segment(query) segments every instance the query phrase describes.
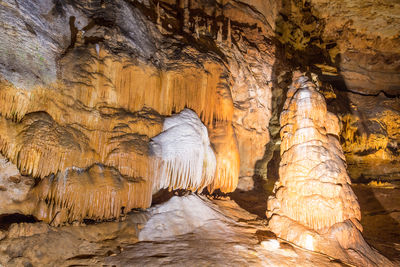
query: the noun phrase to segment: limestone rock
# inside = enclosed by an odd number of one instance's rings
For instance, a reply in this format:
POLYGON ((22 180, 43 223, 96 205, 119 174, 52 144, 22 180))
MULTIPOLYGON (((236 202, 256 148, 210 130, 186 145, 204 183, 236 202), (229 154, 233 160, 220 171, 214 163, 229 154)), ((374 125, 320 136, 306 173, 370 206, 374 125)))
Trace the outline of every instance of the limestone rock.
MULTIPOLYGON (((215 152, 216 160, 217 161, 216 170, 212 183, 208 186, 208 190, 212 192, 217 189, 225 193, 232 192, 237 188, 241 165, 240 158, 240 151, 238 147, 236 136, 234 129, 231 125, 224 122, 214 124, 212 127, 209 127, 209 131, 210 141, 215 152)), ((251 155, 242 155, 246 157, 251 155)))
POLYGON ((45 234, 49 232, 50 228, 48 224, 42 223, 13 223, 8 230, 8 234, 7 237, 9 238, 13 238, 28 237, 39 234, 45 234))
POLYGON ((13 203, 18 202, 25 200, 30 190, 33 186, 35 182, 33 178, 21 175, 17 167, 5 158, 2 156, 0 156, 0 214, 11 213, 15 213, 18 211, 11 207, 13 203))
POLYGON ((199 190, 200 192, 211 183, 214 178, 217 164, 215 154, 211 147, 206 127, 201 122, 196 113, 188 109, 184 109, 182 112, 165 119, 162 132, 151 139, 150 147, 154 162, 154 191, 165 188, 174 189, 185 189, 193 191, 199 190))
POLYGON ((146 241, 166 239, 193 232, 198 228, 199 228, 213 220, 216 221, 215 227, 221 227, 221 223, 225 220, 224 216, 214 210, 200 198, 194 195, 190 195, 185 197, 174 197, 164 204, 149 210, 153 214, 147 222, 144 228, 139 232, 139 241, 146 241), (154 231, 154 229, 162 229, 162 231, 154 231))
POLYGON ((138 265, 159 266, 168 263, 182 266, 212 264, 218 266, 226 265, 233 266, 251 265, 256 266, 288 266, 297 265, 320 266, 341 266, 326 256, 308 252, 276 239, 274 235, 268 231, 262 220, 244 210, 232 200, 212 200, 192 194, 184 197, 175 196, 165 202, 155 206, 146 211, 138 211, 128 214, 124 221, 72 226, 52 227, 44 223, 27 224, 29 223, 11 224, 13 234, 9 231, 3 231, 9 235, 0 241, 0 264, 6 266, 22 266, 29 263, 35 266, 92 265, 106 265, 127 266, 138 265))
POLYGON ((237 188, 239 190, 246 191, 250 191, 254 189, 254 181, 252 177, 241 177, 239 180, 237 188))
MULTIPOLYGON (((182 34, 181 29, 166 29, 160 32, 160 28, 165 27, 164 19, 172 16, 179 25, 175 10, 167 9, 161 2, 153 9, 145 3, 132 3, 122 0, 108 3, 77 1, 66 3, 37 0, 31 7, 7 1, 1 7, 2 18, 10 18, 3 24, 7 32, 0 42, 2 49, 7 51, 0 58, 0 65, 6 67, 25 45, 29 64, 19 59, 12 62, 13 71, 0 67, 0 150, 19 170, 21 174, 35 177, 38 182, 24 202, 26 206, 10 205, 25 214, 34 214, 47 222, 61 223, 65 220, 69 222, 91 219, 97 220, 117 218, 120 214, 135 208, 146 208, 151 204, 150 189, 154 184, 149 152, 149 143, 152 138, 161 133, 164 119, 187 108, 192 109, 210 133, 217 160, 213 167, 213 160, 205 161, 208 165, 207 181, 190 185, 192 191, 200 190, 209 185, 210 191, 218 189, 226 193, 236 189, 239 173, 239 159, 236 135, 232 127, 234 107, 230 86, 233 81, 230 71, 226 65, 224 54, 213 49, 201 49, 184 35, 178 38, 161 34, 171 30, 178 35, 182 34), (45 16, 40 12, 42 5, 54 6, 45 16), (89 187, 87 196, 80 194, 85 186, 89 187), (90 206, 93 200, 101 202, 94 208, 90 206), (103 180, 95 178, 96 175, 104 176, 103 180), (230 134, 223 137, 222 130, 230 134), (131 193, 134 199, 127 199, 131 193), (108 201, 117 201, 111 205, 108 201), (24 82, 24 75, 29 82, 24 82), (81 186, 77 181, 82 180, 81 186)), ((191 19, 188 1, 185 5, 184 21, 188 23, 191 19)), ((211 20, 206 18, 208 35, 212 36, 211 20)), ((185 32, 190 31, 189 25, 185 25, 185 32)), ((253 157, 245 154, 246 159, 253 157)), ((181 187, 174 184, 171 188, 181 187)), ((181 168, 180 173, 187 171, 181 168)))
POLYGON ((350 180, 347 174, 344 156, 337 138, 339 133, 338 120, 334 115, 328 112, 324 97, 318 92, 318 88, 303 74, 296 72, 293 76, 293 83, 289 89, 283 111, 280 118, 281 127, 281 153, 282 157, 279 170, 280 180, 275 184, 274 191, 275 195, 269 198, 267 215, 270 219, 269 226, 277 235, 310 250, 317 251, 337 256, 347 262, 373 264, 389 263, 385 258, 371 249, 364 240, 361 234, 362 228, 359 222, 361 218, 360 208, 356 198, 350 186, 350 180), (374 256, 363 257, 370 254, 374 256))
POLYGON ((349 92, 339 92, 337 98, 331 101, 333 106, 344 97, 348 97, 349 104, 347 108, 337 108, 341 114, 340 119, 342 124, 341 135, 342 144, 348 165, 349 173, 353 180, 363 182, 370 180, 393 181, 399 179, 400 167, 398 163, 400 160, 400 136, 398 131, 400 123, 400 106, 397 98, 392 98, 381 93, 376 96, 365 96, 349 92))

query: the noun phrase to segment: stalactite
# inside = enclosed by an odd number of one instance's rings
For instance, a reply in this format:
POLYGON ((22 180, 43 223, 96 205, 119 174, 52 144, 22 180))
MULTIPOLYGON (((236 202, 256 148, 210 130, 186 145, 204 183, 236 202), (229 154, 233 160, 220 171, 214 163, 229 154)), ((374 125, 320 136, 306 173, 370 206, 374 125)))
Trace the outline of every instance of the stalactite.
POLYGON ((217 189, 225 193, 232 192, 237 188, 240 166, 240 161, 238 148, 235 134, 232 125, 229 123, 221 122, 209 127, 209 133, 210 141, 215 152, 217 164, 214 180, 212 182, 208 187, 208 191, 212 192, 217 189))
POLYGON ((212 20, 210 19, 206 19, 206 32, 208 36, 212 36, 212 31, 211 29, 212 25, 212 20))
POLYGON ((35 215, 39 219, 57 225, 67 222, 80 221, 84 219, 101 220, 117 218, 135 208, 145 208, 149 207, 151 203, 152 183, 141 179, 130 180, 123 177, 115 169, 106 167, 99 165, 95 165, 87 169, 71 168, 55 176, 49 176, 42 180, 30 193, 29 201, 30 201, 31 214, 35 215))
POLYGON ((195 113, 188 108, 178 114, 166 119, 165 120, 162 133, 152 139, 150 144, 153 160, 155 190, 164 188, 177 189, 187 189, 193 191, 200 191, 212 182, 215 173, 216 163, 215 156, 210 144, 206 127, 201 122, 195 113))
POLYGON ((324 98, 318 91, 315 85, 309 81, 307 76, 296 76, 288 92, 283 111, 280 118, 281 127, 281 151, 282 157, 279 171, 280 179, 275 186, 275 196, 268 199, 268 218, 277 215, 287 217, 311 229, 318 231, 328 228, 337 223, 347 220, 360 220, 360 209, 355 196, 350 187, 350 182, 344 162, 344 156, 337 139, 339 132, 339 122, 336 116, 328 112, 324 98))
MULTIPOLYGON (((126 58, 116 58, 109 54, 106 49, 102 49, 98 57, 94 48, 89 51, 79 51, 79 56, 88 64, 83 64, 75 59, 75 55, 68 55, 72 58, 65 57, 63 65, 72 70, 63 72, 63 79, 65 84, 71 84, 70 88, 59 84, 54 84, 54 88, 36 88, 30 91, 16 89, 2 80, 0 88, 0 99, 4 105, 0 106, 0 114, 9 118, 21 119, 27 113, 45 110, 58 122, 65 120, 62 109, 73 108, 80 109, 79 111, 85 112, 89 109, 94 109, 101 105, 123 109, 131 112, 135 112, 146 107, 151 108, 162 115, 170 116, 173 111, 179 111, 187 107, 192 109, 199 115, 203 122, 207 125, 216 120, 231 121, 233 114, 233 104, 228 87, 224 86, 226 74, 220 65, 212 62, 205 62, 202 68, 190 64, 179 69, 161 70, 149 65, 134 65, 126 58), (219 97, 221 95, 228 96, 226 100, 219 97)), ((78 122, 85 125, 92 122, 89 120, 81 123, 82 118, 74 113, 66 116, 68 117, 75 116, 68 122, 78 122)))
MULTIPOLYGON (((69 127, 83 133, 90 148, 81 151, 96 151, 95 156, 85 157, 79 156, 75 163, 72 156, 70 162, 63 162, 66 151, 57 152, 58 148, 54 148, 54 154, 43 153, 43 155, 52 155, 52 160, 61 160, 48 170, 42 172, 34 166, 23 166, 22 162, 20 166, 36 176, 44 177, 48 175, 72 166, 85 167, 95 162, 82 162, 86 157, 106 164, 106 157, 111 162, 119 162, 108 155, 115 147, 103 145, 116 136, 133 133, 150 137, 157 135, 161 130, 161 122, 154 113, 148 112, 137 113, 145 107, 149 107, 164 115, 170 115, 173 110, 181 110, 186 106, 196 111, 201 117, 204 123, 208 126, 213 120, 231 121, 233 110, 233 105, 229 90, 220 77, 224 74, 218 65, 206 63, 204 73, 193 67, 186 68, 184 72, 173 71, 161 72, 152 67, 146 66, 141 67, 129 65, 126 61, 114 61, 103 48, 100 52, 101 61, 93 60, 98 56, 91 55, 90 64, 85 65, 84 70, 79 68, 80 72, 92 78, 88 80, 81 75, 73 71, 64 77, 72 86, 68 89, 56 84, 54 89, 38 88, 28 91, 15 88, 3 80, 0 87, 0 98, 2 102, 0 112, 4 117, 19 121, 27 114, 45 110, 59 127, 69 127), (125 125, 126 129, 120 133, 121 125, 125 125), (61 153, 58 157, 54 155, 61 153)), ((15 162, 21 149, 28 152, 27 147, 21 147, 23 141, 18 141, 19 146, 15 143, 16 139, 8 138, 7 131, 0 135, 3 144, 2 152, 15 162), (8 147, 14 151, 6 151, 8 147)), ((39 150, 47 150, 44 142, 39 150)), ((14 126, 8 123, 7 129, 14 126)), ((79 152, 71 155, 83 155, 79 152)))
POLYGON ((157 2, 156 11, 157 17, 156 21, 157 27, 162 34, 163 32, 163 30, 161 22, 160 7, 160 2, 157 2))
POLYGON ((160 132, 162 127, 161 118, 144 110, 121 120, 127 124, 116 124, 119 126, 110 131, 90 130, 77 126, 62 126, 55 122, 51 116, 43 112, 29 113, 18 124, 0 116, 0 151, 18 166, 22 174, 42 178, 66 169, 72 167, 86 168, 97 162, 103 163, 116 168, 124 175, 132 177, 146 177, 148 173, 148 145, 149 138, 146 133, 152 136, 160 132))
POLYGON ((37 207, 23 213, 36 215, 49 223, 56 217, 58 222, 91 219, 99 220, 119 217, 118 209, 123 206, 130 209, 148 207, 152 192, 160 188, 178 189, 183 188, 194 191, 200 191, 211 184, 210 190, 219 189, 224 192, 231 192, 236 188, 239 167, 236 140, 232 129, 233 103, 229 87, 229 77, 221 64, 206 60, 202 66, 186 63, 178 68, 159 69, 153 66, 139 63, 134 64, 127 58, 114 56, 105 46, 98 50, 90 45, 86 48, 77 47, 60 60, 60 80, 47 87, 38 87, 27 90, 16 88, 5 80, 0 80, 0 152, 17 165, 22 174, 41 178, 40 183, 33 190, 31 201, 26 207, 37 207), (171 127, 171 122, 177 124, 175 115, 163 122, 163 117, 168 116, 190 107, 193 111, 184 111, 183 114, 191 113, 189 121, 185 121, 190 133, 182 138, 190 143, 191 137, 194 141, 183 154, 179 150, 184 143, 178 137, 186 130, 180 131, 178 126, 171 127), (173 143, 165 145, 171 152, 170 157, 162 158, 164 153, 154 153, 159 158, 150 156, 149 143, 152 137, 155 141, 165 139, 173 143), (212 134, 214 125, 224 125, 227 136, 223 136, 222 131, 212 134), (215 154, 210 146, 207 129, 204 125, 211 131, 215 154), (111 186, 116 178, 124 186, 115 188, 111 186), (87 185, 89 194, 75 195, 75 191, 83 192, 87 185), (109 201, 123 203, 114 207, 107 206, 109 201), (106 176, 105 180, 94 179, 94 175, 106 176), (127 191, 133 191, 132 200, 126 197, 127 191), (92 211, 88 203, 97 203, 92 211), (95 190, 96 184, 101 185, 101 190, 95 190), (82 179, 83 184, 79 186, 78 179, 82 179), (131 184, 126 179, 137 181, 131 184))
POLYGON ((232 43, 231 30, 231 23, 230 18, 228 18, 228 22, 227 37, 227 44, 230 49, 232 43))
POLYGON ((199 33, 199 22, 200 18, 196 16, 194 19, 195 21, 194 30, 195 36, 198 40, 200 36, 199 33))
POLYGON ((218 43, 222 43, 222 26, 223 26, 222 22, 218 22, 217 24, 218 26, 217 37, 217 41, 218 43))
POLYGON ((99 160, 99 156, 94 150, 90 148, 88 139, 82 132, 70 127, 61 127, 46 113, 41 112, 39 113, 31 113, 24 117, 20 124, 15 123, 0 117, 0 151, 8 158, 17 165, 22 174, 37 177, 44 177, 50 174, 63 170, 68 166, 87 167, 99 160))

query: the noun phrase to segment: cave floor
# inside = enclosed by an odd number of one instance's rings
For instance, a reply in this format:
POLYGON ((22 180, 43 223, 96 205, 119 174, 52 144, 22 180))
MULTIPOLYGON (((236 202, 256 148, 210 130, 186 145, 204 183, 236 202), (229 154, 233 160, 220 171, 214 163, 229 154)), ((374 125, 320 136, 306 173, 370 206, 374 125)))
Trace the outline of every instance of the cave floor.
POLYGON ((3 223, 2 238, 0 245, 0 266, 159 266, 163 265, 174 266, 337 266, 344 265, 327 256, 300 249, 276 238, 274 234, 268 231, 265 220, 239 207, 232 199, 209 199, 204 196, 188 195, 183 197, 174 196, 168 200, 151 208, 147 211, 131 212, 123 221, 73 226, 51 227, 43 223, 15 223, 6 227, 3 223))
MULTIPOLYGON (((400 183, 380 183, 372 182, 368 184, 352 184, 352 188, 356 195, 361 206, 362 218, 361 223, 363 227, 363 236, 368 243, 389 259, 400 263, 400 183)), ((240 207, 262 218, 266 219, 265 214, 267 207, 267 203, 259 201, 261 199, 268 199, 268 195, 271 194, 275 180, 271 180, 265 181, 256 180, 256 185, 253 190, 248 192, 238 190, 230 195, 240 207)))
MULTIPOLYGON (((346 266, 331 257, 298 248, 277 238, 268 230, 265 216, 267 192, 261 189, 233 194, 229 198, 213 199, 198 195, 174 196, 163 199, 147 211, 132 212, 120 221, 97 223, 89 223, 83 225, 52 227, 40 222, 33 223, 29 222, 6 224, 0 224, 0 266, 187 266, 346 266)), ((353 188, 359 200, 363 214, 362 224, 364 228, 364 237, 371 245, 392 260, 400 260, 400 212, 399 208, 400 198, 400 188, 388 186, 376 186, 356 184, 353 188)))

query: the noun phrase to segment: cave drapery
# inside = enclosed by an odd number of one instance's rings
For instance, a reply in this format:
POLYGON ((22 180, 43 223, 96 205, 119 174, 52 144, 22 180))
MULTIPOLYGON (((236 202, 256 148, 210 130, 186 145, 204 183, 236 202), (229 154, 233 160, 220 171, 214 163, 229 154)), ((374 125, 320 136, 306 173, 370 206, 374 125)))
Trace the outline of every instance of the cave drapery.
MULTIPOLYGON (((236 192, 250 195, 265 206, 261 213, 268 221, 268 229, 282 239, 302 247, 354 265, 391 265, 390 261, 369 246, 363 237, 362 210, 352 189, 352 181, 360 182, 382 180, 391 183, 399 180, 400 142, 400 108, 398 100, 400 55, 399 4, 386 0, 379 5, 370 0, 365 4, 360 1, 294 0, 215 0, 164 0, 68 1, 44 0, 24 1, 2 0, 0 7, 0 215, 23 214, 53 226, 122 220, 132 211, 150 209, 154 197, 165 190, 218 196, 236 192), (275 181, 275 186, 267 201, 267 184, 275 181)), ((190 196, 188 201, 200 204, 199 199, 190 196)))

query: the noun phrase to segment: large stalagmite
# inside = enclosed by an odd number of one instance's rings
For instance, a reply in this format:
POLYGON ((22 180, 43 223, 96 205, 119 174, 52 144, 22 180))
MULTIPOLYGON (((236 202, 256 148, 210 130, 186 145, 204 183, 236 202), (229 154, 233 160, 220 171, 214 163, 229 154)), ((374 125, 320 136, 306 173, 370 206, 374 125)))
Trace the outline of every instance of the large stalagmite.
POLYGON ((276 190, 276 197, 269 200, 269 218, 274 214, 286 216, 312 229, 317 230, 327 228, 338 222, 342 222, 346 220, 360 221, 360 209, 355 196, 350 187, 350 180, 347 174, 342 150, 338 141, 339 126, 337 117, 327 110, 324 97, 319 93, 315 85, 304 76, 299 76, 295 80, 287 95, 287 99, 280 117, 281 131, 281 147, 280 180, 275 186, 276 190))
POLYGON ((340 128, 337 117, 328 111, 324 97, 318 92, 318 88, 303 74, 296 72, 293 76, 293 82, 287 94, 287 99, 280 117, 281 131, 281 159, 279 171, 280 180, 274 186, 275 195, 268 198, 268 206, 267 217, 270 218, 269 227, 280 237, 295 243, 310 250, 320 251, 339 258, 349 262, 361 264, 385 263, 385 259, 370 248, 363 239, 361 235, 362 228, 359 222, 361 218, 360 208, 356 198, 350 186, 350 180, 346 170, 345 159, 338 138, 340 128))

